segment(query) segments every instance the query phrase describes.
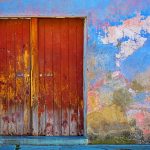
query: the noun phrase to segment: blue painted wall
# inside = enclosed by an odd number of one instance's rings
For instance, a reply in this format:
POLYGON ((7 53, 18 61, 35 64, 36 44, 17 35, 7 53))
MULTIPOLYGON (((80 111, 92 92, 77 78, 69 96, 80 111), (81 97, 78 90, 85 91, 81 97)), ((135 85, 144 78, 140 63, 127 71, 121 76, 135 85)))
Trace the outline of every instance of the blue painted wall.
POLYGON ((5 0, 0 0, 0 17, 21 16, 44 16, 48 17, 59 16, 87 16, 87 42, 87 72, 88 106, 87 127, 89 138, 107 140, 115 137, 122 140, 122 144, 127 138, 137 143, 148 143, 150 138, 150 8, 150 0, 72 0, 5 0))

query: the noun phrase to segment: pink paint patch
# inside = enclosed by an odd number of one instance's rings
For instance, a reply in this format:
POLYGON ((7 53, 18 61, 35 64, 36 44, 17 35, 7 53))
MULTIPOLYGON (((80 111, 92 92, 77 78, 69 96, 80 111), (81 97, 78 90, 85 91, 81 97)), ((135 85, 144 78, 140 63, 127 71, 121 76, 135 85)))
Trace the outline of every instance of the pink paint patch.
POLYGON ((92 87, 92 91, 94 89, 95 90, 101 87, 106 81, 103 79, 102 80, 98 80, 92 87))
POLYGON ((138 126, 139 125, 144 124, 144 115, 141 111, 140 113, 135 114, 135 118, 138 126))
POLYGON ((143 130, 144 135, 149 134, 150 134, 150 130, 145 130, 147 129, 143 130))

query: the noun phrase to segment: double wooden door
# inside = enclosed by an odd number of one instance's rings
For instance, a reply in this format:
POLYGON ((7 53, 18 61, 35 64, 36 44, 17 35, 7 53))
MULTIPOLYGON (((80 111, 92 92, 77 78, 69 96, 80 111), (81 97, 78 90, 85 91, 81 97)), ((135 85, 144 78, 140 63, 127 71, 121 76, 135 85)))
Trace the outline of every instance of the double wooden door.
POLYGON ((42 135, 51 136, 58 135, 56 136, 65 135, 83 135, 84 126, 83 125, 83 105, 84 107, 83 98, 83 20, 78 18, 74 19, 41 19, 33 18, 31 19, 1 19, 0 22, 0 135, 42 135))

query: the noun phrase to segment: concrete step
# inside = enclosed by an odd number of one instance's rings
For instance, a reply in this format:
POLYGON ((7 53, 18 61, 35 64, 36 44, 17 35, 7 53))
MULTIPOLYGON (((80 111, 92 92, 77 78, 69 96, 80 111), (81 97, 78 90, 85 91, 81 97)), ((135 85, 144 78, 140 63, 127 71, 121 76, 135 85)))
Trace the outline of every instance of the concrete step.
POLYGON ((63 137, 59 136, 60 137, 55 136, 51 137, 45 136, 0 136, 0 145, 40 145, 38 146, 43 145, 56 145, 54 146, 59 145, 84 145, 88 144, 88 139, 86 137, 82 136, 61 136, 63 137))

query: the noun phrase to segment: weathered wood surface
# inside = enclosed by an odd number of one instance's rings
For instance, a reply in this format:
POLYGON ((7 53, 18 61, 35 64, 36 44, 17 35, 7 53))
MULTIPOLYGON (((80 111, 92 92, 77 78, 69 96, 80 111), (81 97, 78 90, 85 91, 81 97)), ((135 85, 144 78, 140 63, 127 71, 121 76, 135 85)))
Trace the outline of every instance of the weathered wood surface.
POLYGON ((14 20, 0 20, 0 134, 3 135, 19 135, 30 134, 30 112, 29 114, 30 108, 30 104, 29 106, 30 98, 30 63, 29 59, 30 51, 30 21, 28 20, 16 19, 14 20))
POLYGON ((31 33, 30 31, 31 48, 31 64, 32 62, 31 69, 31 110, 32 116, 31 121, 32 135, 38 135, 39 129, 39 122, 38 115, 39 117, 38 110, 39 93, 39 75, 38 77, 39 70, 38 63, 37 65, 38 59, 38 22, 37 18, 32 18, 31 20, 30 27, 31 33))
POLYGON ((39 19, 38 26, 39 35, 38 39, 39 57, 39 101, 39 107, 38 111, 39 115, 39 135, 53 135, 57 136, 62 135, 83 135, 83 82, 83 19, 39 19))
POLYGON ((31 19, 18 19, 0 20, 0 135, 45 135, 49 136, 72 135, 83 135, 83 120, 84 122, 83 113, 83 19, 41 19, 33 18, 31 19))

